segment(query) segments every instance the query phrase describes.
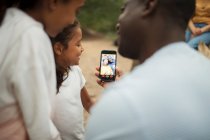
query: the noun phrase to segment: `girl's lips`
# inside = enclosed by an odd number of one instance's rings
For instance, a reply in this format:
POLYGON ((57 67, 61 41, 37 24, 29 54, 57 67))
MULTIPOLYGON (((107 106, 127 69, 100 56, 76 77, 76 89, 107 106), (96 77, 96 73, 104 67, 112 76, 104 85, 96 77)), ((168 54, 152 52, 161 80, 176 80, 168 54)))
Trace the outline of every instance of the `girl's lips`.
POLYGON ((79 57, 83 54, 81 53, 77 56, 79 57))
POLYGON ((80 61, 80 56, 82 55, 79 55, 78 58, 80 61))

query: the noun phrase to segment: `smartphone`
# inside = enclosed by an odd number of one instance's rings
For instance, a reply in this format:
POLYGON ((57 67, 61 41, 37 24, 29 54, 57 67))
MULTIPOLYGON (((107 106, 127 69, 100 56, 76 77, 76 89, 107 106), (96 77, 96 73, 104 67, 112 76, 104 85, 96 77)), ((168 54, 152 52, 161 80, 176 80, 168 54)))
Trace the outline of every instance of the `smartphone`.
POLYGON ((109 82, 114 81, 116 77, 116 69, 117 59, 117 55, 116 51, 112 50, 102 50, 101 52, 100 61, 99 76, 99 77, 102 81, 109 82))

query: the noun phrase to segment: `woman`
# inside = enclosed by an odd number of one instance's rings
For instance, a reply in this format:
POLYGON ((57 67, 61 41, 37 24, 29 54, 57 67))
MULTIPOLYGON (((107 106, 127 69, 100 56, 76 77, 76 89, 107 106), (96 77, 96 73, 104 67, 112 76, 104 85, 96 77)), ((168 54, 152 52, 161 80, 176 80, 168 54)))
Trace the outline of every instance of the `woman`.
POLYGON ((192 48, 197 49, 200 42, 203 42, 208 45, 210 44, 210 1, 208 0, 196 0, 196 8, 194 16, 192 18, 189 23, 188 28, 189 28, 186 32, 186 41, 192 48))
POLYGON ((56 90, 55 65, 50 41, 47 35, 54 36, 56 35, 67 25, 74 22, 75 16, 76 13, 83 4, 85 0, 58 0, 54 1, 50 0, 2 0, 0 7, 0 45, 1 43, 0 52, 0 87, 1 91, 0 98, 0 139, 9 140, 25 140, 29 139, 34 140, 56 140, 60 138, 56 128, 52 122, 51 117, 54 114, 51 114, 52 101, 54 98, 56 90))

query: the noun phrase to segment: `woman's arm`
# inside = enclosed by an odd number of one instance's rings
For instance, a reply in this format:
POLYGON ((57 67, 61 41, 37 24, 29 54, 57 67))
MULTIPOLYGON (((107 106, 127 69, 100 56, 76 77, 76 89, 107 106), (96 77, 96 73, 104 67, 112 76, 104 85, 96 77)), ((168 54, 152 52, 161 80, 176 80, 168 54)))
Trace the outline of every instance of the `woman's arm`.
POLYGON ((87 112, 89 112, 91 107, 92 107, 93 103, 92 100, 91 100, 87 90, 85 86, 84 86, 81 91, 81 99, 83 106, 87 112))
POLYGON ((193 23, 191 19, 188 24, 189 29, 192 31, 196 28, 193 23))
POLYGON ((193 36, 197 36, 201 34, 202 34, 201 28, 199 28, 195 27, 194 22, 193 24, 192 20, 190 20, 188 26, 191 31, 193 35, 193 36))
POLYGON ((17 72, 12 74, 11 80, 14 86, 15 95, 14 95, 18 102, 16 103, 18 104, 24 119, 24 123, 28 133, 30 140, 61 140, 57 129, 52 120, 52 109, 53 98, 55 97, 56 89, 55 91, 56 83, 56 79, 54 73, 54 60, 50 50, 52 45, 48 44, 48 37, 44 34, 42 30, 37 30, 37 28, 31 28, 24 33, 20 39, 21 41, 17 42, 14 47, 18 47, 21 53, 18 52, 18 55, 14 66, 17 72), (27 60, 31 60, 28 64, 27 60), (46 48, 42 49, 39 48, 46 48))

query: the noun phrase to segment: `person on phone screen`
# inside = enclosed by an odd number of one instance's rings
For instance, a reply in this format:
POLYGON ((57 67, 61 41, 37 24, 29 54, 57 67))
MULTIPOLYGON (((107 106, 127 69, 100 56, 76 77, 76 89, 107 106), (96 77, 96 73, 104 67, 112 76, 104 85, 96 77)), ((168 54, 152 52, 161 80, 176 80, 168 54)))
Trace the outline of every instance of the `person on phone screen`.
POLYGON ((104 58, 102 61, 101 71, 101 75, 113 75, 114 73, 110 65, 109 66, 109 62, 108 58, 104 58))
POLYGON ((115 59, 116 56, 112 55, 111 55, 108 56, 108 61, 111 68, 113 72, 114 72, 116 68, 115 64, 116 66, 115 62, 116 57, 115 59))
POLYGON ((90 118, 87 127, 86 140, 210 140, 210 134, 210 63, 209 59, 191 48, 185 41, 185 33, 188 23, 194 12, 195 8, 195 0, 127 0, 122 9, 122 13, 119 18, 118 24, 119 44, 119 53, 123 56, 132 59, 138 59, 140 63, 132 72, 110 86, 105 90, 102 97, 92 109, 90 118))

